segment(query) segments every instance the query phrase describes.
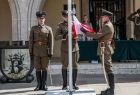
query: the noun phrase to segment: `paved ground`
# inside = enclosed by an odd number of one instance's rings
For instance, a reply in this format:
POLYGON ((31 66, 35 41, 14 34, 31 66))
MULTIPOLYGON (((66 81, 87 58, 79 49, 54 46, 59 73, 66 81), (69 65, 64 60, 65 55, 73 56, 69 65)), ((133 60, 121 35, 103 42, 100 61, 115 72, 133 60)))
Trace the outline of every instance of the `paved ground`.
MULTIPOLYGON (((116 75, 115 79, 116 83, 115 95, 140 95, 140 75, 116 75)), ((32 91, 36 85, 35 79, 32 83, 12 83, 0 84, 0 95, 45 95, 46 92, 41 91, 37 92, 34 92, 32 91)), ((79 85, 80 89, 88 88, 91 89, 95 89, 96 93, 99 95, 100 91, 105 89, 106 87, 106 86, 103 75, 93 75, 95 76, 88 74, 90 75, 81 74, 79 75, 78 76, 78 80, 77 84, 79 85)), ((61 89, 62 80, 61 79, 61 75, 53 75, 53 84, 51 87, 50 82, 49 78, 48 80, 48 85, 49 90, 56 90, 61 89)))
MULTIPOLYGON (((117 66, 113 68, 116 70, 122 70, 120 71, 124 73, 120 73, 116 72, 115 75, 116 88, 115 89, 115 95, 140 95, 140 74, 138 73, 137 73, 139 69, 138 69, 140 66, 137 64, 129 65, 125 64, 121 64, 117 65, 114 66, 117 66), (127 72, 128 71, 129 71, 128 75, 127 72), (130 73, 131 71, 132 73, 132 74, 130 73), (128 67, 128 70, 127 69, 128 67)), ((87 65, 82 65, 78 74, 78 78, 77 83, 81 90, 86 88, 91 89, 95 89, 97 95, 99 95, 101 90, 103 90, 107 87, 106 86, 103 74, 101 73, 95 73, 100 69, 101 69, 100 65, 91 65, 85 64, 87 65)), ((0 82, 0 95, 46 95, 44 94, 49 95, 45 93, 47 92, 41 91, 34 92, 33 90, 36 85, 36 80, 35 80, 31 83, 24 83, 24 80, 19 83, 11 83, 1 84, 0 82)), ((53 82, 53 85, 50 84, 50 79, 48 76, 48 90, 51 91, 55 90, 56 91, 60 90, 62 85, 62 77, 60 73, 61 67, 60 65, 55 65, 50 68, 53 70, 51 70, 53 82)), ((34 75, 34 72, 33 73, 34 75)))
MULTIPOLYGON (((140 82, 135 82, 131 83, 118 83, 116 84, 115 95, 140 95, 140 82)), ((28 87, 18 88, 17 86, 17 89, 10 89, 0 90, 0 95, 45 95, 46 92, 42 91, 33 92, 35 91, 33 91, 34 87, 28 87)), ((100 95, 100 91, 105 89, 106 87, 106 85, 104 84, 90 84, 85 85, 79 85, 80 89, 84 89, 87 88, 91 89, 95 89, 95 90, 97 94, 98 95, 100 95)), ((57 90, 55 91, 60 90, 60 88, 62 87, 58 86, 53 87, 55 86, 49 86, 49 91, 55 90, 57 90)), ((25 85, 27 84, 23 84, 21 85, 25 85)))

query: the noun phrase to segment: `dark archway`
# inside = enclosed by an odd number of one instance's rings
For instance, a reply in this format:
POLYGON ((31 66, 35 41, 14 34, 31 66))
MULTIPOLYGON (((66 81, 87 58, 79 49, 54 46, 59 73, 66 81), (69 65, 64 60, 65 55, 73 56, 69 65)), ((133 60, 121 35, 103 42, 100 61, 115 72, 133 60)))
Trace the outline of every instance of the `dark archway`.
POLYGON ((113 12, 114 16, 113 14, 112 21, 114 25, 115 31, 115 33, 114 38, 120 40, 126 40, 126 9, 125 7, 126 3, 125 5, 126 0, 89 0, 89 7, 90 19, 92 22, 94 29, 96 29, 97 32, 98 30, 98 19, 100 15, 100 10, 103 8, 112 12, 113 12))

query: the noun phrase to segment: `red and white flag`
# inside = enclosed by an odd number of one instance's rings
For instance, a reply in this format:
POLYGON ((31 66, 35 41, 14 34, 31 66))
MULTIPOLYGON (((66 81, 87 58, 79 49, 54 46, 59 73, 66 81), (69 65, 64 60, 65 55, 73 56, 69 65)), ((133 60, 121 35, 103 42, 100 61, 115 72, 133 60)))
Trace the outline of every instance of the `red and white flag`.
POLYGON ((95 33, 95 32, 92 28, 87 25, 80 23, 76 16, 74 15, 73 14, 73 18, 72 31, 73 37, 77 37, 78 34, 83 34, 83 33, 80 29, 82 28, 86 30, 87 32, 91 32, 95 33))

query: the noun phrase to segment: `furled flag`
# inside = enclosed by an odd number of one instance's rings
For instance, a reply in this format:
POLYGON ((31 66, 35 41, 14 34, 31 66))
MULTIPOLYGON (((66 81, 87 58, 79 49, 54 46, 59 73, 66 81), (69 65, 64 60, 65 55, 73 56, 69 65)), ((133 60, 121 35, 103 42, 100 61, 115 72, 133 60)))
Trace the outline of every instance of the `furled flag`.
POLYGON ((84 34, 81 32, 81 28, 82 28, 88 32, 91 32, 95 33, 95 32, 92 28, 85 24, 80 23, 76 16, 74 15, 73 14, 73 19, 72 30, 72 34, 74 38, 77 37, 78 34, 84 34))

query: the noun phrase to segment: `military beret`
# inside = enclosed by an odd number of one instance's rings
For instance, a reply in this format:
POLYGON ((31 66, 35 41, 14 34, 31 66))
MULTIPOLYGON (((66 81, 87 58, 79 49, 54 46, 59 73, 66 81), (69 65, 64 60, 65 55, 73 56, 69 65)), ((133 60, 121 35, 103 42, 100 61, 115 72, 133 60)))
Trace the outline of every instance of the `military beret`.
POLYGON ((44 11, 37 11, 36 14, 37 17, 45 17, 46 16, 46 12, 44 11))
POLYGON ((140 7, 137 11, 137 13, 140 13, 140 7))
POLYGON ((66 16, 68 16, 68 12, 69 11, 65 10, 61 12, 63 14, 61 15, 65 17, 66 16))
POLYGON ((113 13, 104 9, 102 9, 102 13, 101 16, 107 16, 111 17, 113 14, 113 13))

